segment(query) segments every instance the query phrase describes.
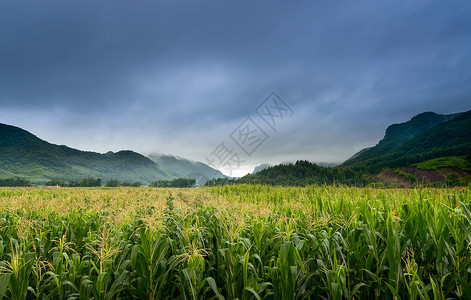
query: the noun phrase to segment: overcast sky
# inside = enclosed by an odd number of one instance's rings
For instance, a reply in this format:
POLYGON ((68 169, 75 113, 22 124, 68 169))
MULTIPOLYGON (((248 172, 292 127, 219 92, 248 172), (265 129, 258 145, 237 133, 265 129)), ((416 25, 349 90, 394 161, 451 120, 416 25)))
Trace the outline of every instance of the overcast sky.
POLYGON ((222 149, 221 143, 239 157, 241 164, 231 175, 243 175, 261 163, 277 163, 302 159, 318 162, 341 162, 362 148, 376 144, 383 136, 387 125, 406 121, 420 112, 454 113, 471 109, 471 2, 462 0, 438 1, 242 1, 63 1, 37 1, 1 0, 0 5, 0 122, 21 127, 50 142, 80 149, 101 152, 129 149, 143 154, 156 153, 172 154, 203 162, 222 149), (271 126, 256 113, 256 108, 270 103, 264 101, 274 90, 284 102, 281 118, 261 115, 277 124, 271 126), (231 137, 240 138, 237 129, 258 129, 245 152, 231 137))

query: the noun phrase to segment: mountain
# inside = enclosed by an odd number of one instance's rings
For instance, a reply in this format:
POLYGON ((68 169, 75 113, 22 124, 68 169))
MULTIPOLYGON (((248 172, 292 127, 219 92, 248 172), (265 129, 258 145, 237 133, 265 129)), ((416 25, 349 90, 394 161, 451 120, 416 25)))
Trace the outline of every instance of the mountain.
POLYGON ((255 167, 253 172, 251 173, 254 174, 255 174, 263 170, 273 166, 273 165, 266 163, 262 163, 264 164, 261 164, 255 167))
POLYGON ((19 177, 27 179, 34 183, 42 184, 51 179, 78 180, 87 177, 101 178, 105 182, 111 179, 132 182, 140 181, 146 184, 159 179, 169 180, 176 177, 161 169, 152 159, 132 151, 109 152, 105 154, 81 151, 61 145, 51 144, 20 128, 0 123, 0 178, 8 178, 19 177))
POLYGON ((154 154, 147 156, 156 163, 157 163, 160 168, 166 171, 176 177, 181 177, 195 179, 198 186, 202 186, 207 180, 217 178, 222 178, 227 177, 219 171, 201 162, 197 162, 182 158, 170 155, 154 154))
POLYGON ((471 110, 466 112, 448 115, 442 115, 430 112, 420 114, 405 123, 391 125, 387 128, 384 138, 375 146, 361 150, 339 166, 331 167, 325 167, 305 161, 299 161, 294 164, 282 164, 260 170, 230 183, 237 183, 281 185, 340 184, 360 186, 380 181, 389 184, 395 184, 401 186, 409 186, 413 184, 429 184, 466 185, 471 179, 471 110), (449 183, 449 177, 452 173, 456 177, 455 184, 449 183))
POLYGON ((319 166, 324 167, 335 167, 339 165, 339 163, 335 163, 323 162, 312 162, 319 166))
POLYGON ((430 112, 423 113, 416 116, 404 123, 391 125, 387 128, 385 136, 376 146, 362 150, 351 158, 341 164, 341 166, 350 167, 361 168, 371 173, 378 173, 383 170, 404 167, 430 160, 443 157, 469 155, 471 151, 471 110, 462 113, 447 115, 442 115, 430 112))

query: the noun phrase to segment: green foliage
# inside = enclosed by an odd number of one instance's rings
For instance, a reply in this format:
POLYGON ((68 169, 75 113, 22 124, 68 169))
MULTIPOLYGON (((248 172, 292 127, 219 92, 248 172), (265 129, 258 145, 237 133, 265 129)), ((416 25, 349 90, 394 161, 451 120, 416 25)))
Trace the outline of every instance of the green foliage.
POLYGON ((80 181, 78 186, 81 187, 97 187, 102 186, 102 180, 99 178, 95 179, 91 177, 86 177, 88 178, 84 178, 80 181))
POLYGON ((384 138, 375 146, 361 151, 349 160, 345 162, 345 165, 350 165, 357 161, 362 161, 387 154, 396 149, 409 140, 410 140, 432 128, 438 125, 449 121, 459 116, 461 114, 444 115, 436 114, 432 112, 426 112, 415 116, 410 120, 406 122, 389 126, 386 130, 384 138))
POLYGON ((108 180, 105 185, 105 187, 140 187, 142 186, 142 182, 136 182, 132 183, 128 182, 121 182, 118 180, 112 179, 114 180, 108 180))
POLYGON ((471 295, 471 259, 469 252, 471 225, 471 189, 427 189, 379 190, 366 188, 324 187, 293 188, 252 185, 228 185, 210 188, 178 190, 175 197, 164 189, 68 189, 53 190, 14 188, 1 189, 0 205, 9 208, 0 210, 0 298, 7 299, 468 299, 471 295), (37 200, 33 208, 29 199, 37 200), (108 199, 120 199, 111 204, 108 199))
POLYGON ((44 185, 47 186, 59 186, 63 187, 68 186, 67 182, 63 180, 59 179, 55 179, 47 181, 44 185))
POLYGON ((31 184, 28 180, 20 178, 8 178, 6 179, 0 179, 0 186, 7 187, 22 187, 31 186, 31 184))
POLYGON ((86 177, 97 177, 106 180, 116 179, 131 182, 140 181, 147 184, 156 179, 168 179, 175 178, 158 167, 156 163, 144 156, 131 151, 110 152, 103 154, 81 151, 64 146, 54 145, 40 139, 28 132, 16 127, 0 124, 0 178, 7 178, 20 177, 37 184, 43 184, 51 180, 59 178, 66 181, 76 181, 86 177))
POLYGON ((142 186, 142 182, 136 182, 132 183, 128 182, 124 182, 120 183, 120 186, 125 187, 140 187, 142 186))
POLYGON ((72 180, 70 181, 66 184, 63 186, 72 187, 98 187, 102 186, 102 179, 98 178, 95 179, 91 177, 88 177, 84 178, 79 181, 72 180))
POLYGON ((230 179, 226 177, 222 178, 216 178, 208 180, 205 184, 205 186, 220 186, 230 184, 235 184, 236 182, 236 180, 234 179, 230 179))
POLYGON ((448 157, 443 157, 430 160, 415 164, 416 167, 423 170, 436 170, 447 167, 454 167, 459 168, 463 170, 471 170, 471 160, 467 160, 466 156, 450 156, 448 157))
POLYGON ((178 179, 168 180, 157 180, 153 182, 148 186, 153 187, 163 187, 167 188, 172 187, 182 188, 186 188, 194 186, 196 184, 196 180, 195 179, 185 178, 176 178, 178 179))
POLYGON ((322 167, 307 161, 298 161, 294 164, 286 164, 270 167, 254 174, 249 174, 237 180, 225 180, 214 181, 216 185, 220 183, 253 184, 276 185, 291 186, 324 185, 339 184, 353 186, 363 186, 369 183, 363 173, 346 167, 322 167))
POLYGON ((458 173, 454 172, 452 172, 446 176, 445 185, 448 187, 455 187, 464 186, 462 187, 470 186, 471 184, 471 175, 463 176, 465 177, 460 177, 458 173))
POLYGON ((388 130, 384 139, 379 142, 376 146, 361 152, 342 164, 342 166, 349 166, 372 173, 378 173, 384 170, 410 166, 416 164, 438 158, 454 156, 465 156, 469 157, 471 146, 471 110, 457 115, 450 115, 454 117, 447 120, 440 117, 432 122, 423 121, 419 118, 416 123, 411 121, 401 124, 400 128, 411 126, 410 134, 405 134, 401 137, 401 130, 394 131, 396 136, 392 142, 388 134, 388 130))
POLYGON ((406 180, 410 182, 411 183, 416 183, 418 179, 416 178, 418 177, 412 174, 406 173, 399 170, 395 170, 395 173, 402 177, 406 180))
POLYGON ((468 175, 462 178, 460 178, 460 186, 471 186, 471 175, 468 175))
POLYGON ((108 180, 105 185, 105 187, 119 187, 120 185, 120 181, 115 179, 111 179, 113 180, 108 180))
POLYGON ((69 182, 65 185, 63 186, 72 187, 79 187, 80 182, 76 180, 69 180, 71 181, 67 181, 69 182))
POLYGON ((447 186, 452 187, 461 185, 460 184, 460 179, 459 175, 455 172, 454 172, 447 175, 446 178, 445 182, 447 186))
POLYGON ((423 187, 428 188, 440 188, 444 187, 442 183, 440 182, 436 182, 428 184, 427 184, 423 187))

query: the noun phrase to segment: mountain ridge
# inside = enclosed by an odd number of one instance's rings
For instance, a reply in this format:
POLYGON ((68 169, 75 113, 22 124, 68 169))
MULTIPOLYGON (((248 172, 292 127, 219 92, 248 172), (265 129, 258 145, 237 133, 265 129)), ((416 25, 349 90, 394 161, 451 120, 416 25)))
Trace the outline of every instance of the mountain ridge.
POLYGON ((446 115, 442 115, 430 112, 423 113, 415 116, 408 121, 402 123, 390 125, 386 130, 385 135, 375 146, 361 150, 342 163, 341 166, 356 167, 365 168, 373 173, 381 171, 378 167, 385 168, 406 167, 412 164, 442 156, 450 156, 467 154, 460 148, 465 148, 471 145, 471 110, 465 112, 446 115), (404 161, 401 166, 401 160, 404 161))
POLYGON ((201 162, 195 161, 190 160, 185 158, 167 154, 149 154, 148 157, 153 161, 160 167, 165 170, 167 170, 173 174, 178 177, 182 177, 186 178, 195 179, 197 185, 204 185, 205 182, 210 179, 221 178, 227 177, 219 171, 201 162))
POLYGON ((139 181, 147 185, 155 180, 168 180, 178 178, 180 174, 161 168, 150 158, 131 150, 123 150, 116 152, 109 151, 103 154, 90 151, 82 151, 63 145, 52 144, 19 127, 0 123, 0 178, 12 178, 17 177, 27 179, 36 184, 41 184, 53 179, 70 180, 79 180, 85 177, 99 177, 105 181, 113 179, 131 182, 139 181))
POLYGON ((389 126, 386 130, 384 138, 372 147, 366 148, 358 152, 339 166, 333 167, 324 167, 305 161, 298 161, 293 164, 272 166, 255 173, 247 175, 236 181, 227 183, 247 183, 279 185, 339 184, 361 186, 372 184, 384 183, 391 186, 398 185, 408 187, 412 184, 434 184, 437 180, 439 186, 451 184, 448 179, 449 174, 455 174, 456 179, 454 185, 469 182, 471 173, 471 111, 447 115, 442 115, 430 112, 426 112, 413 117, 409 121, 389 126))
MULTIPOLYGON (((428 172, 419 171, 418 164, 429 166, 446 166, 447 161, 464 165, 471 162, 471 110, 465 112, 446 115, 427 112, 416 115, 408 121, 388 126, 382 139, 374 146, 361 150, 337 167, 331 168, 299 160, 293 164, 282 164, 275 166, 257 166, 258 172, 243 177, 239 182, 273 184, 289 184, 295 182, 310 184, 327 182, 343 182, 347 184, 355 184, 363 182, 358 173, 377 174, 387 170, 393 170, 396 175, 409 177, 403 173, 414 172, 420 175, 428 172), (308 180, 304 180, 303 176, 308 176, 308 180)), ((180 177, 185 177, 197 180, 200 186, 207 180, 218 178, 227 178, 223 174, 207 165, 171 155, 152 154, 148 157, 130 150, 123 150, 116 152, 99 153, 74 149, 64 145, 52 144, 21 128, 0 123, 0 179, 20 177, 36 183, 43 183, 51 179, 75 180, 87 177, 98 177, 104 180, 116 179, 123 181, 140 181, 147 184, 155 180, 168 180, 180 177)), ((455 164, 448 167, 457 167, 455 164)))

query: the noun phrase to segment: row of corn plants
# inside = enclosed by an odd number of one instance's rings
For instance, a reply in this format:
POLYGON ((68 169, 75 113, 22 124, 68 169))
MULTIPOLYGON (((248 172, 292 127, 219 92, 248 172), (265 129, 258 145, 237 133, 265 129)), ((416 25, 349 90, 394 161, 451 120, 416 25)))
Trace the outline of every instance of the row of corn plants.
POLYGON ((287 188, 262 186, 224 186, 201 189, 174 189, 170 190, 146 188, 94 189, 69 189, 53 190, 12 188, 0 190, 0 299, 404 299, 471 299, 471 189, 455 189, 378 190, 338 187, 287 188))

